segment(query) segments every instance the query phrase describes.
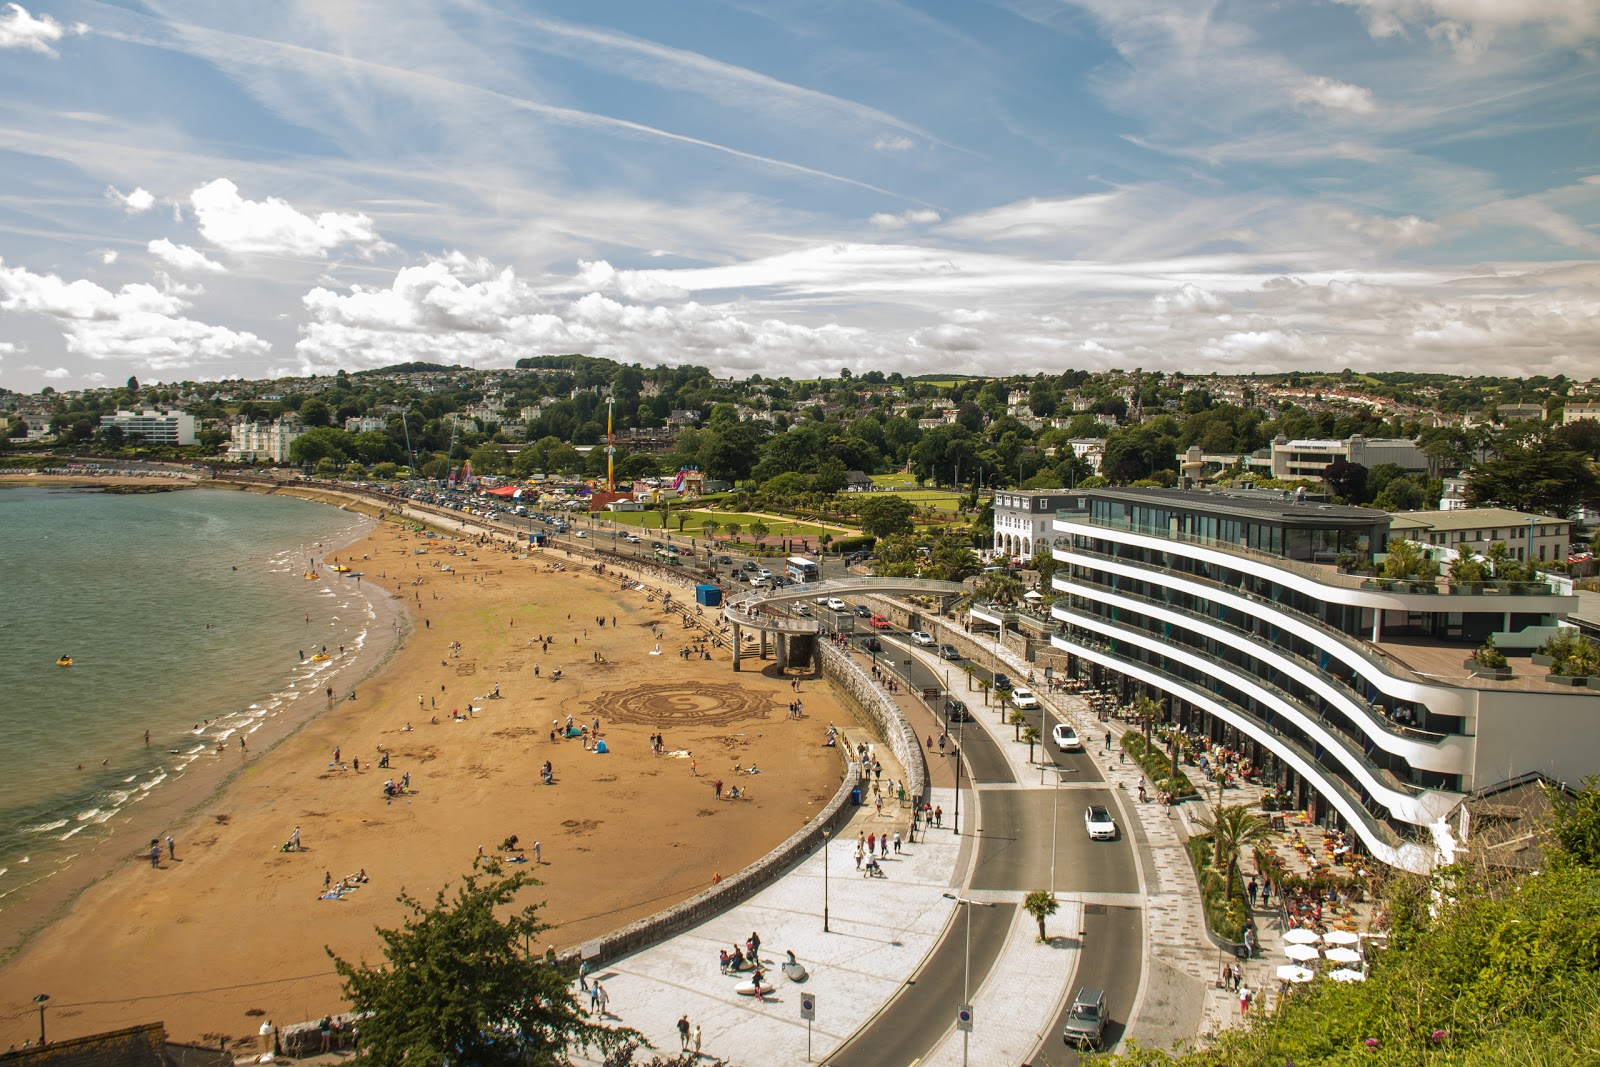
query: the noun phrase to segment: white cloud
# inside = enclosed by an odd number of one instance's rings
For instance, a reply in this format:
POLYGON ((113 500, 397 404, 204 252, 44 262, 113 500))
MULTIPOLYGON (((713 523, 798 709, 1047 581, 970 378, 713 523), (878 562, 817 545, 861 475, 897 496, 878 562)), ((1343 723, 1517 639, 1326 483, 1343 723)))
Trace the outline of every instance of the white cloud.
POLYGON ((51 380, 59 380, 66 379, 71 374, 64 366, 42 371, 42 377, 51 380))
POLYGON ((187 245, 176 244, 165 238, 150 241, 147 248, 150 253, 176 270, 190 272, 196 271, 223 272, 227 269, 221 264, 210 259, 201 252, 187 245))
POLYGON ((87 32, 88 27, 81 23, 76 23, 68 30, 49 15, 33 16, 18 3, 8 3, 0 12, 0 49, 17 49, 30 51, 53 57, 58 56, 52 45, 69 32, 79 34, 87 32))
POLYGON ((1374 113, 1377 105, 1370 89, 1322 76, 1314 76, 1292 90, 1292 96, 1297 107, 1311 106, 1331 111, 1362 115, 1374 113))
POLYGON ((212 243, 230 252, 325 257, 332 249, 349 244, 369 252, 385 247, 370 218, 362 214, 325 212, 313 217, 299 211, 282 198, 270 197, 263 201, 243 200, 234 182, 222 177, 194 190, 189 197, 201 232, 212 243))
POLYGON ((1398 217, 1359 214, 1345 209, 1335 209, 1328 214, 1331 220, 1343 229, 1390 247, 1413 247, 1427 245, 1437 241, 1444 231, 1440 225, 1413 215, 1398 217))
POLYGON ((1086 228, 1103 229, 1124 205, 1121 192, 1114 192, 1063 199, 1031 199, 955 218, 946 225, 945 230, 953 235, 993 240, 1046 240, 1086 228))
POLYGON ((118 260, 119 254, 117 250, 111 249, 101 249, 96 251, 96 255, 102 265, 112 265, 118 260))
POLYGON ((0 341, 0 359, 7 355, 16 355, 21 354, 24 350, 17 343, 0 341))
POLYGON ((137 187, 131 192, 125 195, 112 186, 108 186, 105 192, 107 198, 120 205, 128 215, 134 215, 141 214, 151 209, 155 203, 155 198, 153 194, 141 187, 137 187))
POLYGON ((1154 309, 1160 313, 1182 314, 1199 313, 1213 314, 1227 310, 1228 306, 1227 302, 1210 291, 1195 285, 1186 283, 1175 290, 1155 296, 1152 302, 1154 309))
POLYGON ((912 225, 919 225, 939 222, 941 217, 938 211, 931 209, 909 209, 899 214, 875 213, 868 219, 872 225, 880 229, 897 229, 912 225))
POLYGON ((1480 57, 1497 35, 1526 28, 1540 28, 1551 42, 1575 47, 1600 37, 1600 6, 1589 0, 1335 0, 1363 12, 1370 35, 1378 38, 1404 35, 1412 26, 1423 31, 1429 38, 1447 43, 1461 59, 1471 60, 1480 57))
POLYGON ((915 142, 910 138, 902 134, 886 134, 878 137, 872 146, 876 151, 899 152, 908 151, 915 147, 915 142))
POLYGON ((135 360, 155 370, 235 358, 265 356, 271 346, 254 335, 200 322, 182 316, 194 291, 180 288, 159 289, 145 283, 126 284, 114 293, 86 279, 67 282, 55 275, 39 275, 0 261, 0 310, 41 314, 55 320, 65 336, 67 352, 95 359, 135 360))
POLYGON ((946 352, 973 352, 984 348, 983 334, 978 330, 970 327, 952 324, 944 324, 936 326, 924 327, 913 332, 908 340, 911 345, 918 348, 928 348, 946 352))

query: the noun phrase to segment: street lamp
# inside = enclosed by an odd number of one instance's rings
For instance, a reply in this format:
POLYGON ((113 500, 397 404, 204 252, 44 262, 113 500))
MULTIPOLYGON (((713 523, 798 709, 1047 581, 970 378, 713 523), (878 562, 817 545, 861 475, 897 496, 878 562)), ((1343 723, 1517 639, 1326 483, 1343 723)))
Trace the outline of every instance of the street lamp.
POLYGON ((823 932, 831 932, 829 928, 828 866, 828 852, 829 830, 825 827, 822 831, 824 866, 824 899, 823 932))
POLYGON ((33 998, 34 1002, 38 1005, 39 1019, 39 1043, 42 1047, 46 1042, 45 1029, 45 1010, 47 1003, 51 998, 48 994, 40 993, 33 998))
MULTIPOLYGON (((950 893, 942 893, 945 898, 967 907, 966 919, 964 969, 963 980, 963 1007, 969 1004, 971 921, 971 907, 976 906, 991 907, 996 906, 991 902, 985 902, 956 896, 950 893)), ((963 1032, 963 1054, 962 1061, 963 1067, 967 1067, 969 1050, 970 1024, 963 1032)))

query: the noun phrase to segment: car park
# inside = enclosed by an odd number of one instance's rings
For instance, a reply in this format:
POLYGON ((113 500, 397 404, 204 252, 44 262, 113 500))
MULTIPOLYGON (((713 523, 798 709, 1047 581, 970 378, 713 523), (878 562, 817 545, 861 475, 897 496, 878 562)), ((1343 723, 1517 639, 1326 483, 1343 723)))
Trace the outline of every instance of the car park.
POLYGON ((939 654, 943 660, 957 661, 964 658, 959 651, 953 645, 947 644, 940 645, 939 654))
POLYGON ((1012 688, 1012 683, 1007 674, 1001 673, 996 673, 993 677, 993 689, 998 693, 1006 692, 1012 688))
POLYGON ((1059 723, 1052 730, 1053 741, 1061 752, 1079 751, 1083 749, 1083 740, 1072 725, 1065 723, 1059 723))
POLYGON ((1031 690, 1021 687, 1017 687, 1011 690, 1010 698, 1014 706, 1019 709, 1034 710, 1040 708, 1040 703, 1037 697, 1031 690))
POLYGON ((1108 809, 1103 805, 1093 804, 1085 808, 1085 826, 1090 840, 1115 840, 1118 835, 1118 828, 1108 809))
POLYGON ((885 630, 891 628, 891 623, 884 617, 876 615, 872 615, 869 619, 869 625, 875 629, 885 630))
POLYGON ((974 721, 966 704, 958 698, 948 697, 945 704, 945 716, 947 722, 967 722, 974 721))
POLYGON ((924 631, 913 631, 910 635, 912 641, 919 646, 932 646, 935 642, 931 634, 924 631))
POLYGON ((1063 1039, 1066 1044, 1080 1046, 1089 1045, 1098 1050, 1103 1046, 1105 1028, 1108 1021, 1105 991, 1085 987, 1079 989, 1073 997, 1063 1029, 1063 1039))

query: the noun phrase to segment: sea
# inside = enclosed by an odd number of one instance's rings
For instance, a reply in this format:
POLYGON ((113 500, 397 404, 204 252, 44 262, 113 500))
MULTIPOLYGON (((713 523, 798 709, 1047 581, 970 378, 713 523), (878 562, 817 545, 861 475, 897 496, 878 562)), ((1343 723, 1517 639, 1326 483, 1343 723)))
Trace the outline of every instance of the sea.
POLYGON ((301 693, 323 689, 370 639, 375 613, 367 594, 354 579, 335 574, 322 558, 371 528, 373 519, 296 498, 200 488, 133 495, 69 488, 0 488, 0 755, 0 901, 36 886, 96 843, 117 816, 182 777, 190 765, 249 735, 301 693), (318 663, 311 658, 325 646, 334 654, 341 644, 348 652, 318 663))

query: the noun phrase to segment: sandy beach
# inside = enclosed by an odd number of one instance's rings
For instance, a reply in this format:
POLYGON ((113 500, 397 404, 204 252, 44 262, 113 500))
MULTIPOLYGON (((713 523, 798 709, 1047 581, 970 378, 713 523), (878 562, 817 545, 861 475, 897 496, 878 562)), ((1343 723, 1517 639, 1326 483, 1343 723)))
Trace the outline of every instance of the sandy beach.
POLYGON ((50 1034, 62 1038, 162 1019, 176 1039, 253 1038, 262 1013, 282 1025, 343 1008, 326 946, 348 958, 378 958, 374 924, 395 925, 404 913, 394 898, 402 888, 426 900, 514 833, 542 884, 529 897, 546 902, 547 944, 563 949, 673 904, 758 858, 822 807, 842 777, 838 753, 822 744, 828 722, 854 722, 820 682, 802 681, 798 691, 772 667, 734 674, 726 649, 687 659, 679 653, 701 634, 647 596, 558 553, 426 538, 391 521, 334 556, 393 595, 383 622, 405 639, 373 678, 353 663, 314 720, 216 757, 212 792, 186 815, 150 809, 78 878, 95 882, 0 970, 6 1044, 34 1035, 33 995, 50 993, 50 1034), (581 738, 550 740, 570 715, 575 725, 599 724, 608 752, 587 750, 581 738), (176 848, 152 870, 147 837, 169 834, 176 848), (337 899, 325 898, 325 885, 364 870, 367 879, 337 899), (717 800, 713 784, 745 788, 749 800, 717 800), (383 784, 409 775, 409 791, 386 798, 383 784), (554 785, 541 784, 540 767, 553 763, 554 785), (302 849, 282 852, 298 826, 302 849), (662 735, 666 753, 651 753, 651 736, 662 735), (805 716, 791 719, 787 707, 799 698, 805 716))

